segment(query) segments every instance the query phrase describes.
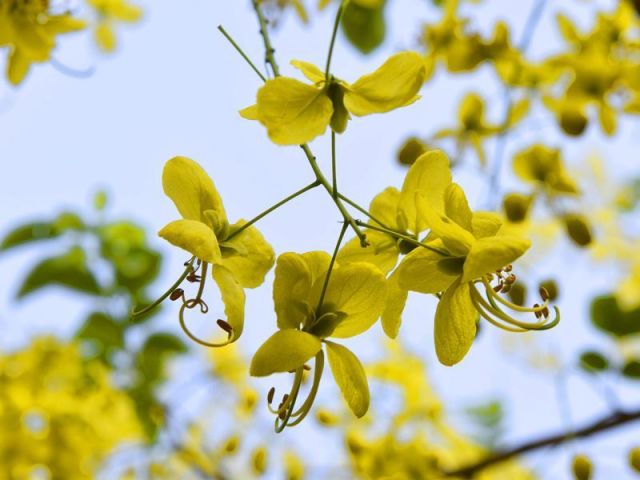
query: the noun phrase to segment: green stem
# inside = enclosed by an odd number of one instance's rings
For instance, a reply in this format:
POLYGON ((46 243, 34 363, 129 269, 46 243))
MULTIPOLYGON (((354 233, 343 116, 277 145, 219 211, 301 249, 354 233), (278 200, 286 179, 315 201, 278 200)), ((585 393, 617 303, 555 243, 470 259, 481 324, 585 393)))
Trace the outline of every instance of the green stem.
POLYGON ((356 209, 381 226, 390 230, 392 229, 379 220, 374 216, 366 209, 347 197, 339 193, 338 194, 339 198, 356 209))
POLYGON ((197 294, 195 300, 199 302, 202 298, 206 281, 207 274, 208 270, 208 263, 203 261, 202 263, 200 275, 201 279, 200 278, 200 283, 197 294))
POLYGON ((334 199, 333 189, 321 171, 317 164, 316 159, 306 143, 300 146, 305 153, 305 154, 315 174, 317 179, 322 185, 332 198, 337 207, 341 213, 346 223, 348 223, 360 240, 361 245, 365 247, 369 245, 367 241, 366 236, 359 227, 357 223, 353 218, 337 195, 334 199))
POLYGON ((239 228, 231 233, 225 240, 226 241, 230 240, 255 223, 278 208, 282 206, 290 201, 312 189, 320 185, 320 182, 317 180, 290 195, 261 213, 249 221, 244 224, 239 228))
POLYGON ((453 258, 451 254, 447 252, 431 246, 409 236, 388 228, 380 227, 369 224, 356 220, 356 224, 363 227, 389 234, 394 237, 402 239, 408 242, 421 247, 425 248, 438 254, 449 258, 453 258))
POLYGON ((318 304, 316 311, 316 316, 320 315, 320 312, 324 299, 328 286, 331 274, 334 267, 336 258, 341 244, 348 226, 346 222, 343 225, 337 241, 335 247, 323 285, 318 304))
POLYGON ((219 25, 217 28, 225 37, 248 64, 261 79, 265 83, 267 79, 260 71, 241 48, 226 31, 222 25, 219 25))
MULTIPOLYGON (((317 164, 315 157, 307 144, 299 145, 304 152, 316 176, 317 181, 321 184, 333 199, 343 218, 351 227, 360 240, 362 247, 368 246, 366 236, 356 224, 354 220, 346 208, 337 195, 334 198, 334 190, 322 173, 317 164)), ((279 69, 274 54, 275 51, 271 43, 267 28, 267 22, 264 16, 257 0, 252 0, 253 7, 257 15, 260 27, 260 32, 264 45, 266 62, 271 65, 273 72, 276 77, 280 75, 279 69)))
POLYGON ((258 0, 252 0, 253 7, 257 15, 260 27, 260 33, 262 37, 265 49, 265 61, 271 66, 274 76, 280 76, 279 68, 274 56, 275 50, 272 46, 268 32, 267 21, 264 16, 260 7, 258 0))
POLYGON ((193 270, 193 263, 196 257, 192 257, 187 263, 185 270, 181 276, 176 281, 164 294, 151 304, 138 311, 133 311, 131 314, 133 318, 138 317, 147 313, 152 310, 160 304, 170 296, 172 292, 178 288, 186 278, 193 270))
POLYGON ((337 32, 341 18, 343 13, 345 1, 342 1, 337 11, 335 19, 328 53, 327 58, 325 72, 325 78, 329 81, 331 63, 337 32))
POLYGON ((333 195, 334 201, 338 197, 337 181, 337 176, 336 153, 336 136, 335 131, 331 130, 331 147, 332 169, 333 191, 333 195))

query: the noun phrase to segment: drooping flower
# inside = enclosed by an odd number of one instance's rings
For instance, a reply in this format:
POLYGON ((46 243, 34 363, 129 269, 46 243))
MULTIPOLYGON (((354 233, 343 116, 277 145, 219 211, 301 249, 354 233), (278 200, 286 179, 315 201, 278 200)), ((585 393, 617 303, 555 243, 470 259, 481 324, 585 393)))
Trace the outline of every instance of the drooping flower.
POLYGON ((269 137, 274 143, 282 145, 294 145, 306 143, 323 134, 329 125, 337 133, 344 132, 351 115, 360 116, 386 112, 409 105, 418 99, 418 92, 424 82, 425 72, 423 58, 416 52, 402 52, 392 56, 374 72, 363 76, 351 84, 335 78, 332 74, 328 79, 320 69, 309 63, 301 61, 293 61, 292 65, 303 73, 305 77, 313 83, 311 85, 289 77, 279 77, 269 80, 258 90, 256 104, 241 111, 240 114, 246 119, 257 120, 266 127, 269 137))
POLYGON ((551 195, 567 194, 572 195, 579 193, 579 189, 575 182, 571 177, 563 164, 560 150, 551 148, 540 144, 536 144, 517 153, 513 159, 513 169, 517 176, 524 181, 538 185, 544 188, 547 193, 551 195))
POLYGON ((528 239, 500 234, 501 221, 499 217, 486 212, 472 213, 463 190, 457 184, 450 184, 445 193, 445 213, 438 212, 420 194, 419 209, 430 227, 429 243, 447 251, 448 256, 423 248, 416 249, 405 257, 394 274, 398 276, 398 281, 401 288, 423 293, 441 295, 436 312, 434 330, 436 354, 444 365, 453 365, 461 361, 472 345, 476 332, 476 325, 479 315, 496 325, 507 330, 523 331, 529 329, 546 329, 558 322, 559 316, 551 323, 547 322, 548 313, 547 299, 542 291, 544 303, 530 308, 516 305, 499 296, 499 292, 506 293, 515 280, 515 276, 511 272, 511 264, 526 252, 530 245, 528 239), (532 323, 522 322, 505 313, 500 304, 514 311, 531 313, 541 320, 532 323), (486 300, 477 289, 478 283, 486 294, 486 300), (496 278, 498 283, 494 287, 490 282, 496 278))
MULTIPOLYGON (((417 208, 416 194, 421 193, 436 210, 444 211, 444 192, 452 182, 449 160, 445 153, 436 149, 425 153, 416 160, 407 173, 401 190, 391 187, 376 196, 371 203, 369 213, 371 214, 370 227, 366 232, 370 247, 362 248, 357 238, 347 242, 338 254, 338 262, 344 264, 363 261, 374 264, 386 275, 394 268, 400 255, 408 253, 418 245, 408 240, 418 241, 419 235, 430 227, 417 208), (377 231, 373 229, 381 226, 403 235, 408 238, 399 240, 394 234, 377 231)), ((401 316, 408 294, 408 290, 400 288, 397 275, 393 274, 388 279, 387 303, 382 316, 382 325, 385 332, 391 338, 396 338, 400 326, 401 316)))
POLYGON ((274 411, 282 422, 276 426, 279 431, 285 427, 297 424, 306 416, 312 404, 322 373, 324 359, 323 344, 326 349, 330 366, 336 381, 347 403, 356 416, 362 417, 369 407, 369 391, 364 369, 355 355, 347 348, 328 339, 354 337, 369 329, 379 317, 384 307, 386 294, 386 281, 384 275, 373 265, 366 263, 355 263, 344 266, 335 265, 329 274, 331 259, 328 253, 317 251, 302 254, 286 253, 279 256, 276 267, 273 295, 279 330, 263 343, 252 359, 250 373, 254 376, 267 376, 274 373, 295 372, 296 376, 291 393, 283 398, 281 405, 274 411), (297 412, 293 412, 306 361, 315 357, 314 385, 307 400, 297 412))
MULTIPOLYGON (((222 300, 225 304, 226 324, 230 327, 228 343, 237 340, 243 330, 245 297, 243 288, 255 288, 263 283, 265 275, 273 265, 275 256, 272 248, 254 226, 247 226, 243 219, 230 226, 227 218, 222 201, 211 179, 198 163, 186 157, 175 157, 166 163, 163 173, 163 186, 165 194, 173 201, 183 218, 169 223, 159 232, 159 236, 190 253, 199 262, 203 277, 195 280, 205 282, 208 265, 212 265, 212 275, 220 290, 222 300)), ((191 300, 184 301, 183 308, 192 308, 198 305, 204 313, 208 309, 199 295, 195 301, 191 300)))

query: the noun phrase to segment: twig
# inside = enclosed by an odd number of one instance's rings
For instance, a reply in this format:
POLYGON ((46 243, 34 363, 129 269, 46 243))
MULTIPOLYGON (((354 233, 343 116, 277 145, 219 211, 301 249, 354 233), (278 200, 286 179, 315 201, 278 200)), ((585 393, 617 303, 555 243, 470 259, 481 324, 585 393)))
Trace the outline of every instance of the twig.
POLYGON ((634 410, 614 412, 578 429, 567 432, 558 433, 523 443, 523 444, 497 451, 491 454, 479 461, 456 470, 447 471, 442 473, 448 477, 455 477, 470 478, 475 474, 484 469, 491 466, 505 461, 519 455, 547 447, 554 447, 578 438, 584 438, 613 429, 640 419, 640 407, 634 410))

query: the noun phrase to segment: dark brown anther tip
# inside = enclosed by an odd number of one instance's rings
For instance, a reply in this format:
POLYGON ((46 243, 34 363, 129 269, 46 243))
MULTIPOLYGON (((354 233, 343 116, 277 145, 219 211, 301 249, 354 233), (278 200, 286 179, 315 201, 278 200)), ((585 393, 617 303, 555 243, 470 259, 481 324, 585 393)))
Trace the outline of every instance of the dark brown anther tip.
POLYGON ((224 320, 220 319, 219 318, 216 322, 219 327, 223 330, 228 333, 229 336, 231 336, 233 332, 233 328, 229 323, 224 320))
POLYGON ((275 393, 275 387, 271 387, 271 388, 268 393, 267 398, 269 404, 270 404, 274 401, 273 400, 275 393))
POLYGON ((170 298, 171 301, 175 301, 183 297, 184 293, 183 289, 179 288, 177 288, 171 293, 169 298, 170 298))

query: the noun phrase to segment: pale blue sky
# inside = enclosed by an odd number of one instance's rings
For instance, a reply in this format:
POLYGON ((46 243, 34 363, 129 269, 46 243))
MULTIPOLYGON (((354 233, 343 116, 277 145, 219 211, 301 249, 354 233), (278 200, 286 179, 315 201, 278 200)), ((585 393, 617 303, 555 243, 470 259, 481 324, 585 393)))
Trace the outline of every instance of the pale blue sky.
MULTIPOLYGON (((145 1, 146 20, 121 32, 122 48, 113 58, 98 55, 83 34, 63 40, 55 58, 73 67, 96 66, 95 75, 85 80, 66 77, 48 65, 36 67, 21 88, 0 87, 0 234, 25 219, 51 215, 65 207, 89 206, 93 192, 106 187, 112 199, 111 214, 139 220, 152 233, 177 216, 172 203, 163 195, 159 178, 164 161, 177 154, 190 156, 205 166, 217 185, 231 219, 249 218, 312 180, 312 174, 299 149, 275 147, 259 124, 241 119, 236 111, 252 103, 260 81, 215 29, 221 23, 258 65, 264 53, 248 1, 145 1)), ((408 303, 401 339, 428 361, 433 382, 454 414, 471 404, 495 398, 506 398, 511 440, 545 434, 566 424, 559 412, 555 386, 549 374, 539 374, 500 352, 502 334, 488 326, 466 359, 454 368, 441 367, 435 359, 431 329, 435 301, 417 296, 408 303)), ((475 88, 489 99, 489 115, 503 111, 498 88, 489 69, 469 77, 439 76, 424 89, 422 101, 392 114, 355 119, 338 144, 340 185, 344 192, 364 204, 388 185, 401 186, 404 171, 393 160, 397 147, 410 132, 425 135, 454 122, 458 100, 465 91, 475 88)), ((11 302, 17 285, 26 269, 43 251, 30 250, 0 259, 0 327, 4 333, 0 346, 18 345, 35 332, 66 333, 80 319, 85 306, 75 298, 62 298, 52 291, 22 305, 11 302)), ((562 300, 564 322, 555 330, 541 334, 540 344, 570 362, 585 345, 597 345, 601 340, 586 323, 587 300, 592 293, 606 291, 612 273, 590 274, 587 254, 562 251, 534 270, 541 277, 561 274, 566 288, 562 300)), ((278 252, 332 249, 339 229, 337 212, 325 192, 318 189, 260 222, 259 227, 278 252)), ((390 40, 375 54, 364 58, 340 38, 334 55, 333 72, 349 81, 377 67, 392 51, 415 46, 420 21, 436 20, 437 13, 426 0, 399 0, 390 6, 390 40)), ((638 171, 629 158, 637 150, 638 124, 624 121, 619 136, 611 142, 593 132, 576 142, 566 141, 548 121, 542 129, 525 125, 507 146, 507 154, 530 141, 543 140, 563 146, 568 161, 575 165, 592 152, 607 152, 607 161, 623 172, 638 171)), ((639 432, 633 429, 530 457, 544 479, 567 479, 567 454, 579 450, 600 454, 602 461, 597 478, 625 478, 629 473, 622 466, 624 449, 639 432)), ((273 37, 283 73, 294 75, 289 59, 324 63, 332 19, 330 10, 314 18, 312 26, 304 27, 290 17, 273 37)), ((253 351, 275 326, 269 283, 248 295, 244 351, 253 351)), ((531 1, 487 0, 474 18, 482 32, 490 31, 496 18, 506 19, 518 36, 530 7, 531 1)), ((553 12, 566 8, 586 19, 592 3, 566 0, 550 3, 532 44, 532 55, 541 55, 556 48, 558 39, 553 26, 553 12)), ((569 384, 573 420, 579 425, 606 409, 601 396, 585 380, 575 376, 569 384)), ((468 168, 455 174, 478 207, 486 194, 472 158, 468 168)), ((152 243, 167 254, 158 292, 176 276, 184 256, 154 238, 152 243)), ((349 345, 365 358, 373 358, 383 335, 378 325, 349 345)), ((323 137, 312 144, 321 165, 328 171, 329 142, 323 137)), ((638 388, 621 392, 624 402, 639 403, 638 388)), ((324 395, 337 393, 327 378, 324 395)), ((290 435, 313 435, 311 426, 290 435)), ((265 393, 271 384, 267 381, 258 383, 265 393)), ((175 320, 168 315, 167 326, 175 320)))

